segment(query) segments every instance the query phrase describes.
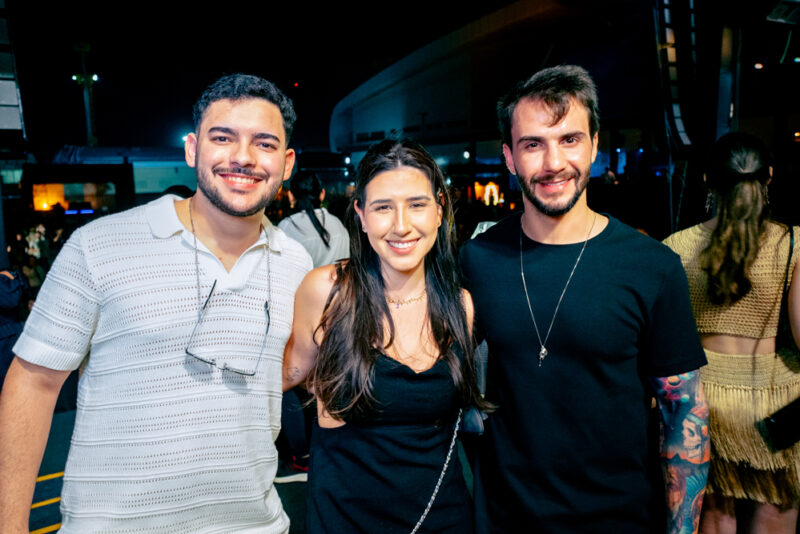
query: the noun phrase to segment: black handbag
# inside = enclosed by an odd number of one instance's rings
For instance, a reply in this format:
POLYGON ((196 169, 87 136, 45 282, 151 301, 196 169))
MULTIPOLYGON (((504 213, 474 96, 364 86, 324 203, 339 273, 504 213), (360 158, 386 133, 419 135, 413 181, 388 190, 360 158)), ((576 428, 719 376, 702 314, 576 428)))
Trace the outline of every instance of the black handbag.
MULTIPOLYGON (((463 412, 461 420, 461 429, 463 433, 478 435, 484 434, 484 422, 489 415, 475 406, 472 406, 463 412)), ((488 356, 488 347, 485 340, 476 347, 474 355, 476 365, 478 388, 482 396, 486 393, 486 371, 488 356)))
POLYGON ((800 440, 800 397, 782 408, 760 421, 756 423, 756 427, 764 439, 771 451, 776 452, 790 447, 800 440))
MULTIPOLYGON (((762 420, 757 422, 756 426, 769 448, 774 452, 788 448, 800 440, 800 397, 762 420)), ((786 359, 800 359, 800 353, 792 332, 788 306, 789 282, 789 272, 794 246, 794 238, 793 227, 789 226, 790 246, 786 269, 779 313, 778 331, 776 337, 776 355, 786 359)))

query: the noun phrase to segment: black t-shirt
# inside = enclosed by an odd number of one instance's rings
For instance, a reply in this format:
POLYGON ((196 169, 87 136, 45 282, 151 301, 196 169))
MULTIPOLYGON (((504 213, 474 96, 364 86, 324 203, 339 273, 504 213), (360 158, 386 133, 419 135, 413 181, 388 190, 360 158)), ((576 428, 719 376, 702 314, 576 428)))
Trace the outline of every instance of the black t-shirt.
MULTIPOLYGON (((706 363, 690 306, 686 277, 677 255, 661 244, 612 218, 600 235, 590 239, 561 304, 546 346, 549 353, 540 368, 538 361, 539 344, 528 309, 520 274, 520 214, 508 217, 462 247, 461 266, 474 301, 479 332, 488 342, 487 398, 499 407, 489 418, 476 462, 476 532, 597 533, 644 533, 650 531, 651 497, 655 483, 647 454, 654 449, 648 429, 651 395, 647 377, 669 376, 697 369, 706 363)), ((540 334, 544 338, 558 300, 583 244, 550 245, 533 242, 525 236, 523 240, 524 266, 528 291, 540 334)))

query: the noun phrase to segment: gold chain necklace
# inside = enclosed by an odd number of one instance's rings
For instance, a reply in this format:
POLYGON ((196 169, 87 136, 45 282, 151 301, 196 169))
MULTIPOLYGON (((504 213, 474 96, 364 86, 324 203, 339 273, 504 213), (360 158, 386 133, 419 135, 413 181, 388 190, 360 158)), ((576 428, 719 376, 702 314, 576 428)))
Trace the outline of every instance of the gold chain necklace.
POLYGON ((394 299, 386 295, 386 299, 388 303, 395 305, 395 309, 399 309, 403 305, 409 304, 414 302, 419 301, 424 298, 426 294, 426 289, 421 294, 415 297, 411 297, 404 299, 394 299))
POLYGON ((540 346, 538 357, 538 364, 540 368, 543 361, 548 354, 546 347, 555 319, 562 301, 576 269, 581 259, 596 221, 596 212, 580 252, 563 289, 557 303, 546 334, 543 341, 541 337, 532 308, 532 306, 528 292, 524 270, 523 257, 523 237, 522 218, 520 222, 519 248, 520 252, 520 271, 525 295, 530 314, 540 346))

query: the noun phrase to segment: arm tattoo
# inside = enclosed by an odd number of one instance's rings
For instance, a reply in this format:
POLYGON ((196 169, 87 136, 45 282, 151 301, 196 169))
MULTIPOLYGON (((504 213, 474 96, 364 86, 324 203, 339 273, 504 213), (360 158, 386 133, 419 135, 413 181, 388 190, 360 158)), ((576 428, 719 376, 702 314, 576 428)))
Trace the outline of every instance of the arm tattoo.
POLYGON ((293 382, 301 373, 299 367, 289 367, 284 370, 284 375, 287 381, 293 382))
POLYGON ((700 376, 698 370, 670 377, 650 378, 655 392, 661 419, 660 452, 665 485, 668 524, 667 533, 672 534, 689 534, 697 532, 702 501, 708 473, 709 455, 708 409, 700 383, 700 376))

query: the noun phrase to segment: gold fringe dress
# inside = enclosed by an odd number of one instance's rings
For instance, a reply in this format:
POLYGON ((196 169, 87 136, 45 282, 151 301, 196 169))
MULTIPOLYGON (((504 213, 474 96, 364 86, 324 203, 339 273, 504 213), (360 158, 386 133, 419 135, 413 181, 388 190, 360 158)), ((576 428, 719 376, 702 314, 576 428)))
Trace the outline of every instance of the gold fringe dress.
MULTIPOLYGON (((777 453, 770 452, 755 427, 755 422, 800 397, 800 362, 787 360, 773 353, 732 355, 706 350, 708 365, 701 369, 701 377, 709 408, 711 446, 711 460, 707 493, 784 506, 800 501, 800 443, 777 453)), ((692 305, 700 334, 719 334, 757 338, 770 338, 776 336, 781 295, 789 249, 789 239, 786 227, 769 222, 760 243, 759 253, 749 273, 753 289, 743 298, 729 307, 714 305, 707 298, 707 276, 700 264, 700 254, 710 241, 711 229, 701 223, 670 236, 663 242, 680 256, 688 277, 692 305)), ((795 227, 795 248, 789 273, 790 281, 800 252, 800 227, 795 227)))

